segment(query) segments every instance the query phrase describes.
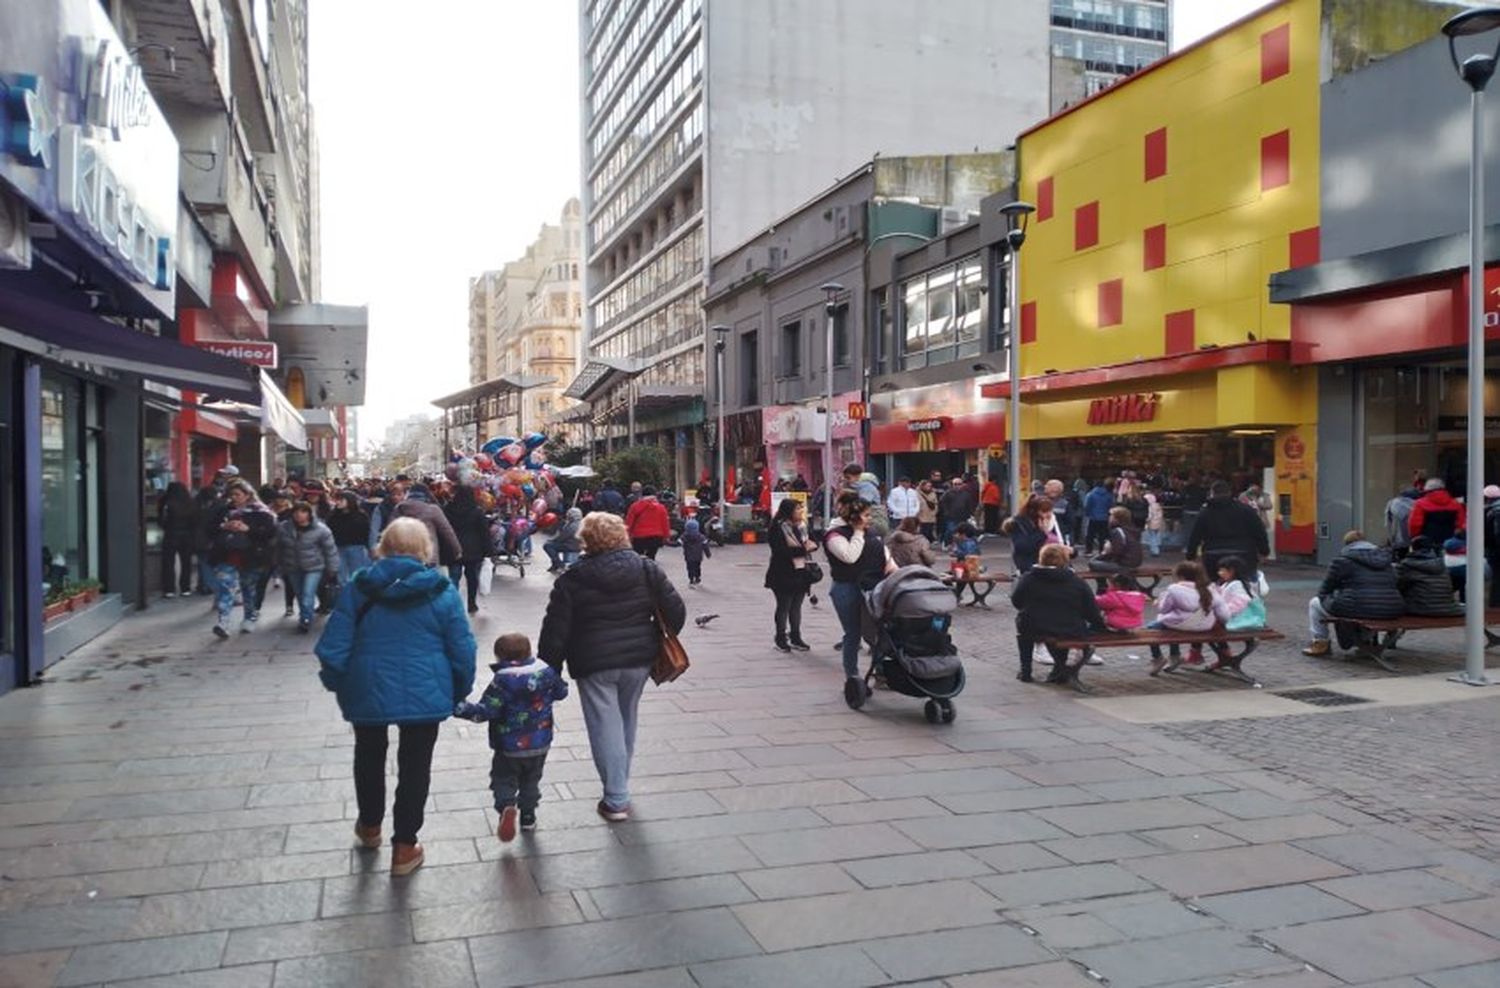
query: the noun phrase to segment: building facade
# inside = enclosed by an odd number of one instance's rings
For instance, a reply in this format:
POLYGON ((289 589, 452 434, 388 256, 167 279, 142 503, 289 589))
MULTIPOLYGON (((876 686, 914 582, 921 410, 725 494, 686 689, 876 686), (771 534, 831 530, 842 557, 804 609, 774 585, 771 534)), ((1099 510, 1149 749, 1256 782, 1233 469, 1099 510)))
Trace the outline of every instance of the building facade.
POLYGON ((582 310, 582 291, 580 249, 582 234, 581 205, 576 198, 566 202, 556 224, 545 224, 522 256, 500 268, 470 279, 470 385, 504 377, 547 380, 523 390, 512 415, 485 423, 484 436, 512 435, 556 425, 573 404, 561 394, 576 375, 582 310))
MULTIPOLYGON (((1053 58, 1075 63, 1080 81, 1079 94, 1086 99, 1166 56, 1170 47, 1172 0, 1050 0, 1050 41, 1053 58)), ((1074 100, 1054 91, 1054 110, 1074 100)))
POLYGON ((705 435, 703 301, 712 262, 874 156, 961 153, 979 147, 1007 147, 1022 127, 1048 112, 1049 26, 1046 4, 1002 5, 976 0, 921 6, 893 0, 778 0, 766 6, 704 3, 700 0, 583 0, 581 8, 585 333, 588 358, 568 394, 589 403, 597 449, 629 440, 656 443, 674 452, 677 486, 693 486, 712 459, 705 435))

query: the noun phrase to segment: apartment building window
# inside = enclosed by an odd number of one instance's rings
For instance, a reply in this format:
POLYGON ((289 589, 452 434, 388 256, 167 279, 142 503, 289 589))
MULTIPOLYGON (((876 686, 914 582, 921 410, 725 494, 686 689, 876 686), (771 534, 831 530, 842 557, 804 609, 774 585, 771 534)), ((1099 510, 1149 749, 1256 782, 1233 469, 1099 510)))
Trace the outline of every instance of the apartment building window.
POLYGON ((740 402, 741 407, 759 405, 759 367, 758 332, 752 331, 742 335, 739 342, 740 402))
POLYGON ((848 325, 849 305, 843 304, 836 307, 832 315, 833 331, 834 366, 839 367, 848 367, 852 360, 852 343, 848 325))
POLYGON ((870 314, 870 336, 872 352, 869 356, 875 374, 884 374, 887 370, 888 356, 892 345, 889 336, 891 328, 890 310, 887 291, 883 289, 872 293, 870 306, 868 310, 870 314))
POLYGON ((802 324, 799 319, 782 325, 780 331, 779 378, 796 378, 801 376, 803 367, 802 354, 802 324))

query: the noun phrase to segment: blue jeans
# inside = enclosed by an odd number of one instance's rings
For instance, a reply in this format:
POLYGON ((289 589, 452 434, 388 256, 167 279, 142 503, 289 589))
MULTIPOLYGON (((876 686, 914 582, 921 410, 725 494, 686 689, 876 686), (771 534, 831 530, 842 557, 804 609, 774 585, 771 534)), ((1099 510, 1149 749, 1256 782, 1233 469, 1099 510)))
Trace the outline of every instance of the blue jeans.
POLYGON ((1142 541, 1148 550, 1150 555, 1154 557, 1159 556, 1161 551, 1162 535, 1163 533, 1159 530, 1154 530, 1148 529, 1142 532, 1142 541))
POLYGON ((338 552, 340 567, 340 582, 346 584, 350 582, 355 571, 370 565, 369 550, 362 545, 339 546, 338 552))
POLYGON ((651 670, 649 666, 598 671, 575 681, 581 704, 592 755, 603 786, 603 803, 612 810, 629 807, 629 774, 636 734, 638 704, 651 670))
POLYGON ((859 663, 859 652, 862 640, 862 629, 864 606, 863 595, 855 583, 833 582, 829 594, 844 633, 842 645, 842 661, 844 674, 850 678, 860 678, 859 663))
POLYGON ((313 621, 318 605, 318 591, 323 578, 323 570, 315 571, 299 571, 282 575, 296 591, 300 623, 309 624, 313 621))
POLYGON ((243 606, 244 620, 253 622, 257 619, 261 603, 260 596, 261 570, 248 568, 240 569, 228 564, 215 564, 213 568, 214 588, 216 609, 220 623, 228 623, 234 605, 236 593, 240 594, 243 606))
POLYGON ((575 551, 566 551, 559 548, 554 540, 543 543, 543 549, 553 565, 566 569, 577 563, 580 554, 575 551))
POLYGON ((198 557, 198 592, 204 594, 210 594, 214 592, 215 580, 213 573, 213 567, 207 560, 207 553, 203 552, 198 557))

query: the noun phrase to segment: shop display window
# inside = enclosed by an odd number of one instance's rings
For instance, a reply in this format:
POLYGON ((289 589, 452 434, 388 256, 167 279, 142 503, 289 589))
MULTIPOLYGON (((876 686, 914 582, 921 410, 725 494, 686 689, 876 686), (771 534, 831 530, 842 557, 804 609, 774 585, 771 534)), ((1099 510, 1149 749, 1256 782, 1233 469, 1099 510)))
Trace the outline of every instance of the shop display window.
POLYGON ((75 379, 44 373, 41 388, 41 467, 43 526, 43 582, 49 587, 68 580, 80 580, 93 577, 88 513, 91 501, 88 488, 98 482, 86 454, 85 393, 87 386, 75 379))
POLYGON ((977 254, 903 283, 900 289, 902 301, 902 367, 910 369, 946 363, 982 352, 983 319, 983 268, 977 254))

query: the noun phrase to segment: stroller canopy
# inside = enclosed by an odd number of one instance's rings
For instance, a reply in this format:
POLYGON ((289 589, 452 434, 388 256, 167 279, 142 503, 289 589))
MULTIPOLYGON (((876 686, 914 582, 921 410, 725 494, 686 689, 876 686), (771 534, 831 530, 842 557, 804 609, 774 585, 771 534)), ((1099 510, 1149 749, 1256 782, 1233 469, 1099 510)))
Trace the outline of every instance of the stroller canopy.
POLYGON ((957 606, 956 597, 938 572, 923 565, 909 565, 896 570, 875 586, 868 594, 868 605, 871 616, 878 622, 894 618, 919 618, 951 614, 957 606))

